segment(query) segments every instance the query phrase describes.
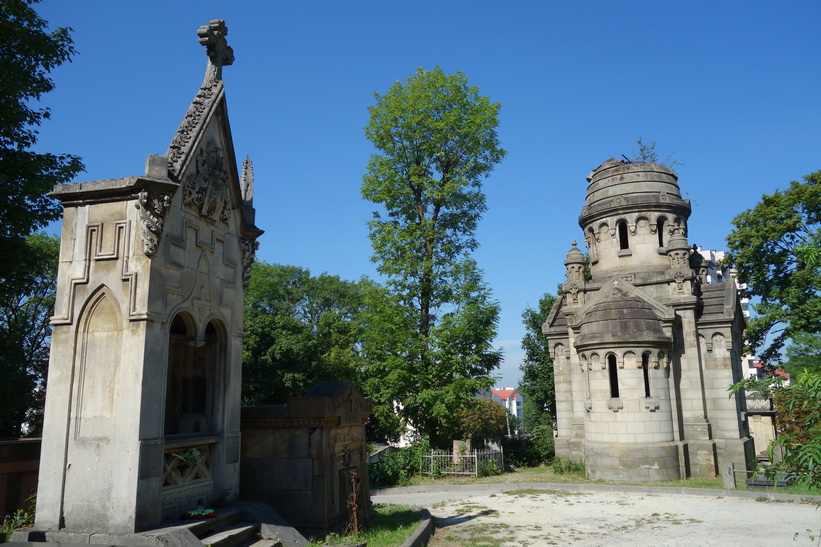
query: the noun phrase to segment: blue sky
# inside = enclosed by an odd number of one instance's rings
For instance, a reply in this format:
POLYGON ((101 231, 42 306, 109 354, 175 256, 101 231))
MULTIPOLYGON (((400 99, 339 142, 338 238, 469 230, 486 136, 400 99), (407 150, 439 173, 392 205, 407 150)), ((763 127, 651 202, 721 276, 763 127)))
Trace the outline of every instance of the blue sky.
POLYGON ((87 168, 77 182, 141 175, 147 155, 164 153, 203 77, 206 59, 195 30, 212 19, 225 19, 237 61, 223 72, 236 154, 254 160, 257 223, 264 231, 258 256, 263 261, 297 265, 347 278, 376 277, 365 225, 375 207, 360 198, 359 187, 372 148, 363 133, 374 92, 384 92, 395 80, 405 80, 418 66, 464 72, 481 93, 502 104, 499 135, 508 156, 485 182, 488 208, 477 233, 481 246, 475 256, 503 309, 496 343, 506 354, 497 385, 515 385, 520 379, 522 311, 564 280, 563 261, 573 239, 583 240, 577 222, 585 197, 587 173, 610 157, 634 154, 637 137, 655 143, 662 159, 675 152, 682 191, 693 203, 688 242, 723 250, 732 218, 772 191, 821 168, 821 41, 818 37, 821 1, 702 1, 382 1, 141 1, 123 2, 45 0, 36 9, 53 26, 72 26, 78 56, 53 73, 57 89, 43 98, 54 114, 41 128, 39 150, 80 154, 87 168))

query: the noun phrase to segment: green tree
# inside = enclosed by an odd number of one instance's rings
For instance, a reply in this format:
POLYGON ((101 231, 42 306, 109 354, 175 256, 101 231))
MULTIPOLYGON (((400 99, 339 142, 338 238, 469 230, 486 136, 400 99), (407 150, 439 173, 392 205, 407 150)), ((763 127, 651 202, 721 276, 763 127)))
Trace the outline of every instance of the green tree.
POLYGON ((555 301, 554 295, 547 293, 540 298, 537 309, 528 307, 524 310, 522 317, 526 332, 521 343, 525 356, 520 367, 523 375, 519 388, 524 397, 523 413, 525 430, 532 432, 540 425, 549 424, 551 428, 555 417, 555 390, 553 364, 547 339, 542 332, 542 326, 546 320, 555 301))
POLYGON ((821 333, 799 333, 791 339, 785 350, 784 361, 782 365, 785 371, 793 375, 805 370, 813 372, 821 372, 821 333))
POLYGON ((783 376, 773 373, 762 379, 748 378, 730 386, 731 396, 741 390, 760 398, 772 398, 776 412, 776 424, 778 435, 768 449, 770 462, 764 472, 768 477, 774 479, 780 476, 792 476, 799 484, 821 490, 821 372, 808 370, 795 373, 788 384, 783 376), (776 456, 777 449, 784 449, 784 456, 780 461, 776 456))
POLYGON ((501 404, 485 397, 475 399, 457 415, 457 429, 455 436, 476 441, 487 439, 501 438, 505 433, 510 419, 516 420, 501 404))
POLYGON ((462 410, 478 391, 492 386, 491 372, 501 360, 500 353, 492 348, 499 308, 482 280, 482 274, 469 254, 479 246, 474 233, 486 205, 481 182, 506 153, 499 146, 496 130, 500 105, 482 97, 461 72, 449 75, 437 67, 430 72, 420 68, 404 82, 397 82, 383 95, 375 94, 376 104, 369 108, 370 120, 364 131, 378 152, 370 158, 362 187, 362 197, 384 208, 369 222, 370 236, 378 271, 385 276, 393 298, 383 306, 384 315, 372 315, 369 326, 373 331, 368 348, 367 389, 370 396, 385 408, 395 406, 403 420, 435 442, 444 433, 441 420, 462 410))
POLYGON ((20 272, 20 258, 27 250, 26 236, 60 217, 61 210, 58 204, 46 195, 54 185, 69 181, 84 168, 79 158, 68 154, 35 153, 32 149, 37 142, 38 128, 50 115, 49 109, 39 105, 42 95, 52 90, 55 84, 48 76, 50 71, 69 60, 75 52, 69 28, 59 28, 51 32, 47 32, 47 22, 40 18, 32 6, 37 0, 0 0, 0 119, 0 257, 0 292, 6 293, 17 284, 11 278, 17 275, 26 276, 20 272))
POLYGON ((730 252, 728 259, 737 269, 737 280, 747 285, 746 293, 761 300, 753 306, 756 314, 748 324, 745 337, 753 351, 769 343, 759 354, 766 361, 777 361, 779 352, 788 339, 795 338, 802 333, 821 333, 821 276, 819 254, 821 247, 819 243, 821 223, 821 171, 806 176, 803 182, 791 182, 788 190, 778 190, 771 195, 764 195, 756 206, 738 215, 733 222, 735 228, 727 239, 730 252))
POLYGON ((364 304, 364 287, 369 281, 351 282, 326 274, 311 276, 309 270, 294 266, 273 265, 258 261, 253 267, 251 279, 245 298, 243 361, 243 403, 248 404, 272 404, 286 402, 289 396, 303 394, 319 380, 355 381, 362 366, 360 351, 362 332, 361 316, 364 304))
POLYGON ((45 379, 48 367, 51 328, 49 322, 53 312, 60 243, 58 238, 38 233, 25 238, 26 250, 19 258, 19 273, 6 279, 6 284, 0 294, 0 390, 0 437, 9 436, 14 437, 21 436, 23 423, 29 424, 28 436, 41 434, 42 415, 45 393, 45 379))

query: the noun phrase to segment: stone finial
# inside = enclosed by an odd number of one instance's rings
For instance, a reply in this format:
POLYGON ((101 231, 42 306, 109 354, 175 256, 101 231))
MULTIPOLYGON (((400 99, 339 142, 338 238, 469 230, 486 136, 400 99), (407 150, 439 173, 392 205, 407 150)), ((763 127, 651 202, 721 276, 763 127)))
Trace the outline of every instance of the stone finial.
POLYGON ((213 85, 213 83, 222 79, 222 67, 231 65, 234 60, 234 56, 233 49, 227 45, 227 41, 225 37, 229 31, 223 20, 213 20, 207 25, 201 26, 197 31, 200 44, 205 46, 208 57, 208 65, 206 70, 205 83, 213 85))
POLYGON ((577 241, 572 239, 572 248, 568 253, 565 261, 565 265, 576 264, 585 264, 586 260, 583 253, 577 248, 577 241))
POLYGON ((247 157, 243 162, 241 178, 241 182, 242 198, 245 205, 250 206, 252 205, 253 200, 254 180, 253 167, 251 159, 247 157))

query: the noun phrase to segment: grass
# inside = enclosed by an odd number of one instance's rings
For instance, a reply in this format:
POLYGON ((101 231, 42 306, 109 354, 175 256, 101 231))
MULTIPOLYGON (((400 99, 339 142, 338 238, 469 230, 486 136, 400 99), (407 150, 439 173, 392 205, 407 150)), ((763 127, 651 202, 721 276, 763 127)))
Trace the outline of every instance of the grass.
POLYGON ((323 540, 315 540, 308 544, 314 546, 329 545, 350 545, 367 542, 368 547, 394 547, 403 543, 415 530, 422 521, 422 510, 398 505, 374 504, 376 516, 368 522, 366 530, 358 536, 343 536, 332 534, 323 540))

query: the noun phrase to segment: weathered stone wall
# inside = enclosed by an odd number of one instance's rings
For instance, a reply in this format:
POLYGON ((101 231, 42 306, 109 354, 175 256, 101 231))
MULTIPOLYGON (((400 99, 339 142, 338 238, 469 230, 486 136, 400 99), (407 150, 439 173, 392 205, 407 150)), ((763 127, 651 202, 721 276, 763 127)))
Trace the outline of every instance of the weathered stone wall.
POLYGON ((349 382, 323 382, 314 387, 305 397, 292 397, 287 405, 242 407, 242 452, 240 493, 243 500, 266 502, 292 525, 307 533, 322 533, 343 528, 350 518, 347 507, 351 492, 352 473, 356 473, 358 488, 357 500, 360 519, 364 518, 370 505, 367 459, 364 425, 372 405, 349 382))

